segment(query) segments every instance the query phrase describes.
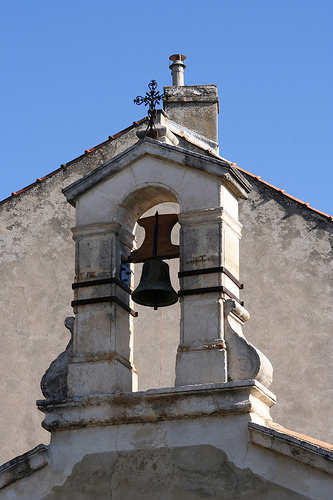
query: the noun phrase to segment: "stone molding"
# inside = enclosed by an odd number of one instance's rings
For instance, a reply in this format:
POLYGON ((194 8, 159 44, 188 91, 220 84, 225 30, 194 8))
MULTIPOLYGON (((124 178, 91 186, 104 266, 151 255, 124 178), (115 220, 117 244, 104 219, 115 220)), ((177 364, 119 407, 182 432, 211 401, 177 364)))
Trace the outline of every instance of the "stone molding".
POLYGON ((109 234, 118 234, 121 226, 119 222, 113 222, 109 223, 97 223, 84 225, 80 226, 76 226, 72 228, 73 237, 74 241, 78 241, 82 239, 91 237, 100 236, 100 235, 105 236, 109 234))
POLYGON ((235 167, 231 166, 228 172, 223 175, 223 184, 238 198, 248 199, 248 193, 252 189, 251 186, 249 190, 248 191, 248 187, 241 184, 241 179, 236 176, 238 172, 235 167))
POLYGON ((198 351, 207 350, 217 349, 222 350, 220 349, 226 350, 226 345, 223 339, 216 339, 212 341, 208 341, 204 343, 201 341, 196 341, 186 344, 179 344, 177 351, 178 352, 198 351))
POLYGON ((106 353, 100 353, 96 354, 86 353, 76 353, 71 359, 71 363, 90 363, 94 362, 94 363, 106 361, 117 361, 126 367, 132 370, 133 366, 128 360, 116 352, 108 352, 106 353))
POLYGON ((2 465, 0 468, 0 489, 1 489, 18 480, 30 475, 48 464, 48 446, 41 444, 24 454, 16 457, 2 465))
POLYGON ((219 102, 217 90, 217 85, 195 85, 193 86, 168 86, 164 87, 165 103, 177 102, 196 102, 217 103, 219 102))
POLYGON ((116 394, 73 397, 62 400, 45 400, 37 401, 38 409, 47 415, 42 425, 45 429, 52 431, 103 425, 115 425, 201 417, 216 415, 248 414, 250 419, 264 423, 271 420, 269 409, 276 403, 274 394, 257 381, 252 380, 247 381, 183 386, 160 389, 152 389, 145 392, 114 393, 116 394))
POLYGON ((242 224, 231 216, 223 207, 218 207, 214 208, 208 209, 188 212, 183 212, 178 215, 178 219, 181 226, 197 226, 202 224, 217 223, 224 223, 229 226, 236 235, 241 239, 241 234, 242 224))
POLYGON ((136 239, 135 235, 129 231, 123 228, 119 222, 113 222, 109 223, 96 223, 79 226, 76 226, 71 229, 73 234, 73 241, 79 241, 86 238, 101 236, 107 236, 113 234, 118 234, 122 243, 132 250, 133 248, 133 243, 136 239))
POLYGON ((180 165, 185 169, 197 170, 221 179, 233 193, 236 197, 246 199, 248 194, 251 190, 251 184, 230 163, 217 158, 207 156, 164 143, 146 137, 129 148, 124 152, 118 155, 97 168, 92 172, 63 189, 63 192, 66 197, 68 202, 75 206, 76 200, 81 196, 98 184, 106 180, 119 173, 120 171, 144 156, 147 155, 180 165))
POLYGON ((249 422, 248 425, 250 432, 250 439, 252 443, 276 452, 290 457, 300 461, 313 467, 318 468, 330 474, 333 474, 333 452, 325 448, 318 445, 286 433, 279 430, 264 426, 254 422, 249 422))

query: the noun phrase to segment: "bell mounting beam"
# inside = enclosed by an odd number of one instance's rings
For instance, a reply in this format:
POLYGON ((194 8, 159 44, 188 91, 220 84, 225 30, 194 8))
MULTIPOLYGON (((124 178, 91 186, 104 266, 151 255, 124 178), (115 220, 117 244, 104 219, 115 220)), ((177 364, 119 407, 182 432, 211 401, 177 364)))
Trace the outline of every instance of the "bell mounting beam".
POLYGON ((175 245, 171 243, 171 233, 174 226, 178 221, 178 217, 177 214, 166 214, 162 215, 158 215, 158 231, 156 231, 156 215, 140 219, 136 222, 145 229, 145 238, 143 243, 139 249, 132 252, 129 257, 129 261, 133 263, 144 262, 154 257, 158 257, 162 259, 170 259, 179 257, 179 245, 175 245))

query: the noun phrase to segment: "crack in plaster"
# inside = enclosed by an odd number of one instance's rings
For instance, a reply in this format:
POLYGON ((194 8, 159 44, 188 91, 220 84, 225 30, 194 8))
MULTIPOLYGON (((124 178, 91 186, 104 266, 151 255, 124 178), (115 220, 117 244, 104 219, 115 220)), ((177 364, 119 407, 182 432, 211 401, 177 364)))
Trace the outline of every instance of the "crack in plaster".
MULTIPOLYGON (((248 438, 247 443, 246 449, 242 464, 242 472, 241 472, 239 481, 236 483, 236 487, 234 493, 234 494, 231 500, 237 500, 238 496, 241 492, 240 490, 239 492, 239 485, 243 484, 242 483, 243 477, 246 471, 245 466, 246 468, 246 460, 249 452, 250 442, 250 438, 248 438)), ((251 469, 250 467, 251 472, 253 472, 251 469)))
POLYGON ((117 443, 118 439, 119 428, 118 425, 116 429, 115 444, 115 448, 117 455, 117 459, 113 467, 111 465, 110 472, 110 500, 112 500, 113 496, 112 482, 112 478, 113 472, 117 464, 119 457, 119 452, 117 443))

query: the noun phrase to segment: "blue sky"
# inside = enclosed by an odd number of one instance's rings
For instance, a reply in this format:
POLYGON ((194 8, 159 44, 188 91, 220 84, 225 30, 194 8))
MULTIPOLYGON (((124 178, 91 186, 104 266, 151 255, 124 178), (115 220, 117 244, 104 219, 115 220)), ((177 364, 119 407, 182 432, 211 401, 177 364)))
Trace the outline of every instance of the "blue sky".
POLYGON ((0 3, 0 24, 2 77, 0 81, 1 109, 0 133, 1 163, 0 200, 50 172, 144 116, 147 109, 133 105, 133 98, 146 92, 150 79, 158 80, 160 91, 172 82, 167 60, 172 53, 186 54, 185 84, 217 84, 220 98, 219 133, 221 155, 325 213, 333 214, 332 186, 333 182, 333 62, 333 2, 329 0, 224 0, 205 2, 194 1, 173 3, 146 1, 68 0, 13 0, 0 3))

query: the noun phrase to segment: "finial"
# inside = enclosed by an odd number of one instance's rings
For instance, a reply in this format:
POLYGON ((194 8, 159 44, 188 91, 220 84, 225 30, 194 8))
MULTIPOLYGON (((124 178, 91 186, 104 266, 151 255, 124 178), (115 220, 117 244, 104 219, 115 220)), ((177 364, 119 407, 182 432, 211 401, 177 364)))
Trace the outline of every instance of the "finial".
POLYGON ((151 81, 148 85, 150 91, 146 93, 145 97, 139 96, 136 97, 133 102, 138 105, 145 104, 145 106, 149 104, 148 115, 149 122, 146 130, 144 136, 149 137, 156 139, 158 135, 155 125, 155 122, 157 114, 156 110, 155 105, 160 103, 160 102, 164 97, 164 95, 159 93, 159 91, 155 92, 158 85, 155 80, 151 80, 151 81))

